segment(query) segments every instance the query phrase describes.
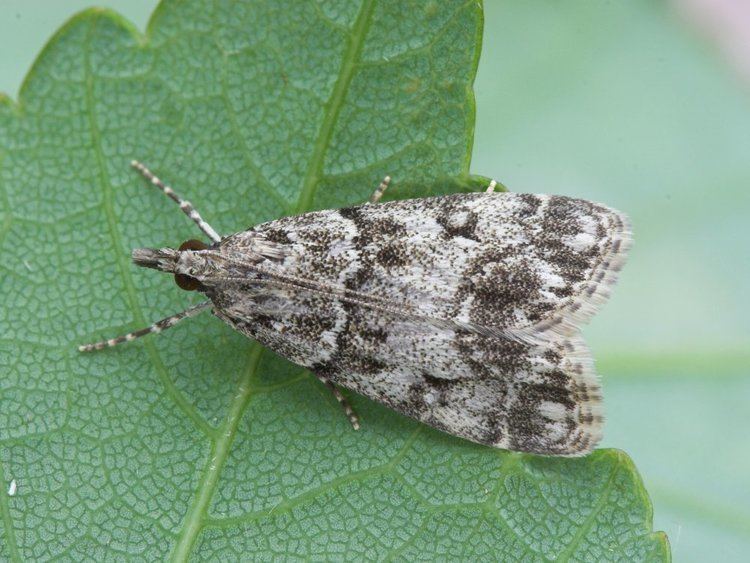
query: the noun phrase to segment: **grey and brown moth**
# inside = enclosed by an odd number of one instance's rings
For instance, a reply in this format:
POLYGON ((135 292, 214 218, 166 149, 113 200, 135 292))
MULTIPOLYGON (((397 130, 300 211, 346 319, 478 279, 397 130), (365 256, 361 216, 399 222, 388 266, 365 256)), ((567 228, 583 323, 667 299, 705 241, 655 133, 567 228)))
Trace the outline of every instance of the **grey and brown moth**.
POLYGON ((209 244, 191 239, 178 248, 135 249, 131 255, 135 264, 173 274, 180 288, 202 292, 209 300, 140 330, 120 337, 79 347, 83 351, 97 350, 169 328, 182 319, 209 309, 228 325, 314 373, 334 392, 356 429, 359 422, 337 387, 342 386, 445 432, 489 446, 546 455, 578 456, 590 452, 602 436, 602 394, 590 354, 580 334, 580 327, 607 298, 632 240, 627 217, 605 206, 570 197, 493 192, 494 181, 486 192, 377 203, 388 184, 387 177, 367 204, 281 218, 221 238, 191 206, 137 161, 132 165, 180 206, 211 240, 209 244))

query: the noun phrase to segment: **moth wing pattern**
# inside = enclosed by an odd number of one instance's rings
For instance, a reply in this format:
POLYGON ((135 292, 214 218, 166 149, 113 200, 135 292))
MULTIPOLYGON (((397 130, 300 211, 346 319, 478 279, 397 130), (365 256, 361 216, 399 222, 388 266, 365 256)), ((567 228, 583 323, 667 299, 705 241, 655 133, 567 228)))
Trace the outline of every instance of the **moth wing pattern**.
POLYGON ((626 217, 605 206, 569 197, 506 193, 452 195, 314 212, 269 222, 223 239, 217 246, 235 270, 229 281, 226 271, 205 282, 217 316, 276 352, 339 385, 369 397, 441 430, 487 445, 541 454, 580 456, 591 451, 602 435, 601 387, 579 328, 606 299, 626 256, 632 238, 626 217), (252 270, 231 257, 244 254, 260 240, 273 251, 252 270))

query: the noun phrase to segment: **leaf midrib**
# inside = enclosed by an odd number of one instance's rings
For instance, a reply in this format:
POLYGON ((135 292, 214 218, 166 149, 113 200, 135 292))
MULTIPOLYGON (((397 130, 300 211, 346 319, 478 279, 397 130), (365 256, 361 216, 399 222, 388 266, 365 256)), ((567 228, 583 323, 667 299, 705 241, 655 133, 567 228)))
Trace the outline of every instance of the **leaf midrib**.
POLYGON ((331 94, 325 106, 324 116, 313 150, 297 203, 294 209, 295 214, 310 211, 317 188, 322 176, 325 157, 336 124, 353 76, 355 68, 360 57, 361 51, 371 23, 371 18, 374 7, 374 0, 364 0, 347 42, 338 77, 331 94))
POLYGON ((251 396, 251 382, 256 372, 262 355, 263 349, 258 342, 253 342, 246 370, 241 378, 237 390, 231 403, 224 423, 220 428, 218 436, 213 442, 202 476, 196 489, 196 494, 192 504, 185 518, 170 559, 174 561, 187 561, 197 538, 204 525, 206 516, 224 465, 229 455, 237 429, 251 396))
POLYGON ((569 560, 573 553, 580 545, 583 539, 590 531, 595 522, 597 517, 603 509, 614 486, 615 480, 621 468, 621 464, 618 458, 615 462, 606 482, 603 487, 599 498, 589 514, 583 523, 576 532, 568 545, 561 551, 557 557, 558 560, 563 561, 569 560))
MULTIPOLYGON (((251 349, 248 365, 232 401, 225 422, 219 430, 218 437, 212 440, 212 446, 190 508, 178 533, 178 538, 170 557, 171 561, 186 561, 190 555, 197 539, 204 526, 208 510, 238 427, 251 396, 251 382, 256 374, 263 348, 256 341, 251 349)), ((299 198, 293 211, 300 213, 310 209, 321 176, 325 155, 353 76, 369 27, 374 6, 374 0, 364 0, 348 39, 338 76, 325 110, 323 119, 316 139, 299 198)))

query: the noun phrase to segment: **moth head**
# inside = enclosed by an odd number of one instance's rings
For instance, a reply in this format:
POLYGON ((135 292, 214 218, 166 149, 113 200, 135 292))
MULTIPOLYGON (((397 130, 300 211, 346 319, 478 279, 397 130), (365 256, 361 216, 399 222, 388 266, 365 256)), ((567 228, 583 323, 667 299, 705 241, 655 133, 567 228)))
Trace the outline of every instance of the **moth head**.
POLYGON ((203 290, 204 286, 196 275, 205 261, 199 256, 201 251, 208 249, 206 244, 198 240, 191 239, 182 243, 178 249, 166 248, 153 249, 149 248, 141 248, 132 250, 132 260, 136 265, 174 274, 174 280, 181 289, 188 291, 203 290))

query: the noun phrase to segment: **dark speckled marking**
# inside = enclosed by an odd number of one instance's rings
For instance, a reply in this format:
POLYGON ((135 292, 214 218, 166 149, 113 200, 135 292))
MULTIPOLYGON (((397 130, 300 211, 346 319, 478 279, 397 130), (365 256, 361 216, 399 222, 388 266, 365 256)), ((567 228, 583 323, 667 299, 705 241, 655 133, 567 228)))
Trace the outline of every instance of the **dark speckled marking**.
POLYGON ((462 237, 470 240, 479 241, 476 231, 478 220, 478 215, 473 211, 456 201, 442 207, 436 218, 437 223, 444 229, 445 234, 449 237, 462 237))
POLYGON ((272 242, 283 244, 291 244, 289 237, 288 231, 280 228, 271 228, 265 230, 263 234, 266 239, 272 242))
POLYGON ((518 212, 518 216, 522 219, 534 218, 537 214, 542 202, 540 198, 533 194, 519 194, 519 198, 523 203, 522 209, 518 212))

